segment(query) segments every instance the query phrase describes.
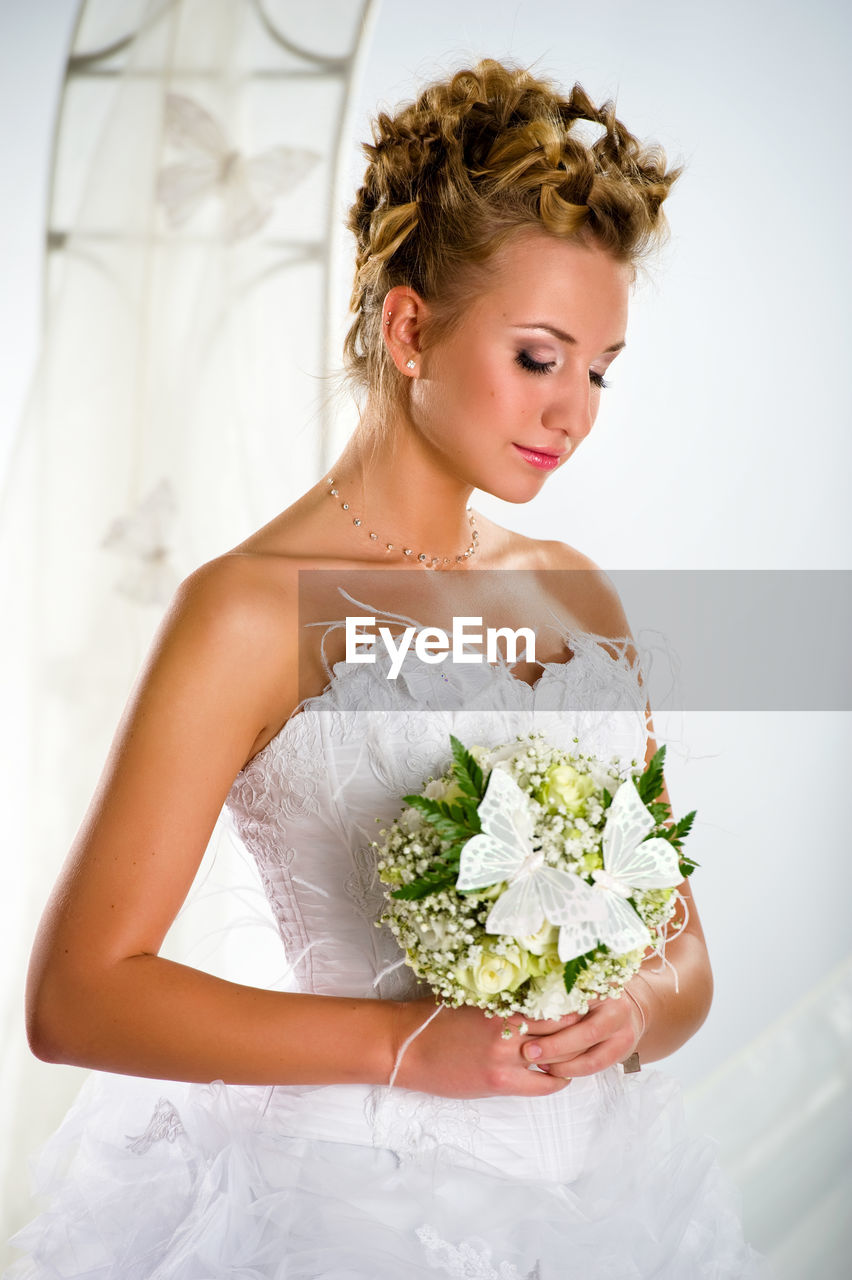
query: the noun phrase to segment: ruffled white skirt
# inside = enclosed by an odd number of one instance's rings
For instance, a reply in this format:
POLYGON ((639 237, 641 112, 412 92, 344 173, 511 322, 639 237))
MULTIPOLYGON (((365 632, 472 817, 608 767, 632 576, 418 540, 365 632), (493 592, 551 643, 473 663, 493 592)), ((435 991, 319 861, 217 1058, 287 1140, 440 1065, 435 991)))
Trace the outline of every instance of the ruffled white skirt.
POLYGON ((445 1276, 489 1280, 769 1280, 769 1267, 743 1240, 735 1192, 717 1164, 712 1142, 687 1134, 677 1082, 653 1069, 626 1077, 614 1067, 546 1099, 491 1099, 463 1104, 404 1091, 335 1086, 312 1089, 178 1084, 95 1074, 37 1161, 36 1188, 49 1207, 12 1241, 26 1256, 7 1273, 7 1280, 368 1280, 445 1276))

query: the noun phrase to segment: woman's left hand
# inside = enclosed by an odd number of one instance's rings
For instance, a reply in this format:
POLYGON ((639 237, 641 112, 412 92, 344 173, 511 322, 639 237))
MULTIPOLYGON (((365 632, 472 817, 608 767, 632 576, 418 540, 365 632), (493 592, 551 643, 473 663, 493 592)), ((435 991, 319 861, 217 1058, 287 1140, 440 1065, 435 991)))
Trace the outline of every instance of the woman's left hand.
POLYGON ((550 1074, 568 1079, 578 1076, 592 1075, 628 1058, 636 1049, 644 1029, 644 1020, 640 1010, 630 997, 624 996, 591 1001, 588 1013, 571 1026, 544 1036, 538 1035, 525 1040, 521 1052, 525 1060, 550 1074))

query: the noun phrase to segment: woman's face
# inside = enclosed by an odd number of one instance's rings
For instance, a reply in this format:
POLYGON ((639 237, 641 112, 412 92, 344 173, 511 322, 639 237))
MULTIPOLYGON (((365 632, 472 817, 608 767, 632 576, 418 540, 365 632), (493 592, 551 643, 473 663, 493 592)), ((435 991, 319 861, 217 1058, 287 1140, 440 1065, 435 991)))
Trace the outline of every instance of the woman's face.
POLYGON ((595 245, 567 242, 533 232, 517 236, 495 255, 489 286, 471 300, 459 327, 421 352, 418 374, 411 384, 410 414, 415 428, 429 447, 467 484, 511 502, 527 502, 538 493, 548 475, 564 464, 591 429, 599 409, 605 373, 624 344, 632 269, 595 245))

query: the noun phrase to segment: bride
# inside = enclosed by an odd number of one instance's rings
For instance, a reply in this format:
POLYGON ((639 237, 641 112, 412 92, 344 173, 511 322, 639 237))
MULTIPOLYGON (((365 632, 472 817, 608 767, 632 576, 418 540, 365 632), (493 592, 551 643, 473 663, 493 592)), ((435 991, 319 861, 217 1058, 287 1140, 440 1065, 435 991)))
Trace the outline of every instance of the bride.
POLYGON ((576 86, 568 96, 527 72, 489 60, 426 88, 412 105, 376 118, 366 173, 349 218, 358 256, 345 358, 363 405, 358 428, 328 475, 266 526, 180 584, 127 705, 95 793, 39 927, 26 990, 30 1045, 39 1058, 97 1068, 52 1144, 56 1176, 51 1208, 15 1238, 26 1255, 10 1275, 173 1280, 234 1276, 283 1280, 455 1276, 532 1279, 762 1275, 761 1261, 743 1241, 732 1196, 707 1144, 684 1131, 675 1082, 645 1067, 681 1046, 707 1017, 713 985, 704 937, 688 883, 680 885, 686 922, 667 948, 668 965, 646 964, 621 998, 595 1002, 587 1014, 518 1026, 510 1037, 478 1008, 442 1008, 414 978, 385 926, 370 841, 410 792, 445 768, 449 731, 494 746, 536 726, 560 744, 641 761, 655 751, 627 621, 610 583, 584 555, 559 541, 536 541, 500 527, 467 507, 474 488, 525 504, 568 462, 596 421, 609 369, 623 348, 634 266, 663 230, 662 204, 677 173, 576 86), (301 989, 264 991, 218 978, 158 955, 224 805, 254 858, 301 989), (458 615, 536 632, 536 660, 422 668, 407 659, 396 682, 375 665, 347 663, 343 623, 349 617, 450 627, 458 615))

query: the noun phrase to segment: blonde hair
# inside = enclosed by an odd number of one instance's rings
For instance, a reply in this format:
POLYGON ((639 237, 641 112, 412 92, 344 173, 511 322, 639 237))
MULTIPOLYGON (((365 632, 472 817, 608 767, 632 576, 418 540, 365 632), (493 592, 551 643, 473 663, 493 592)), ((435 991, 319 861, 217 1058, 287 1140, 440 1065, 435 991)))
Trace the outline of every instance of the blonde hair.
POLYGON ((373 122, 373 143, 363 145, 369 162, 347 222, 358 243, 351 306, 354 317, 344 343, 344 360, 349 379, 356 389, 370 393, 384 418, 407 384, 389 357, 381 335, 381 308, 388 289, 401 284, 410 286, 432 306, 431 338, 446 331, 461 318, 476 275, 512 234, 527 228, 569 239, 591 238, 618 259, 635 264, 664 233, 666 225, 661 206, 680 170, 667 168, 662 148, 643 144, 618 121, 612 101, 596 107, 578 83, 565 98, 553 84, 521 68, 486 59, 424 89, 415 100, 392 115, 381 112, 373 122), (589 121, 603 129, 596 141, 584 142, 577 121, 589 121))

